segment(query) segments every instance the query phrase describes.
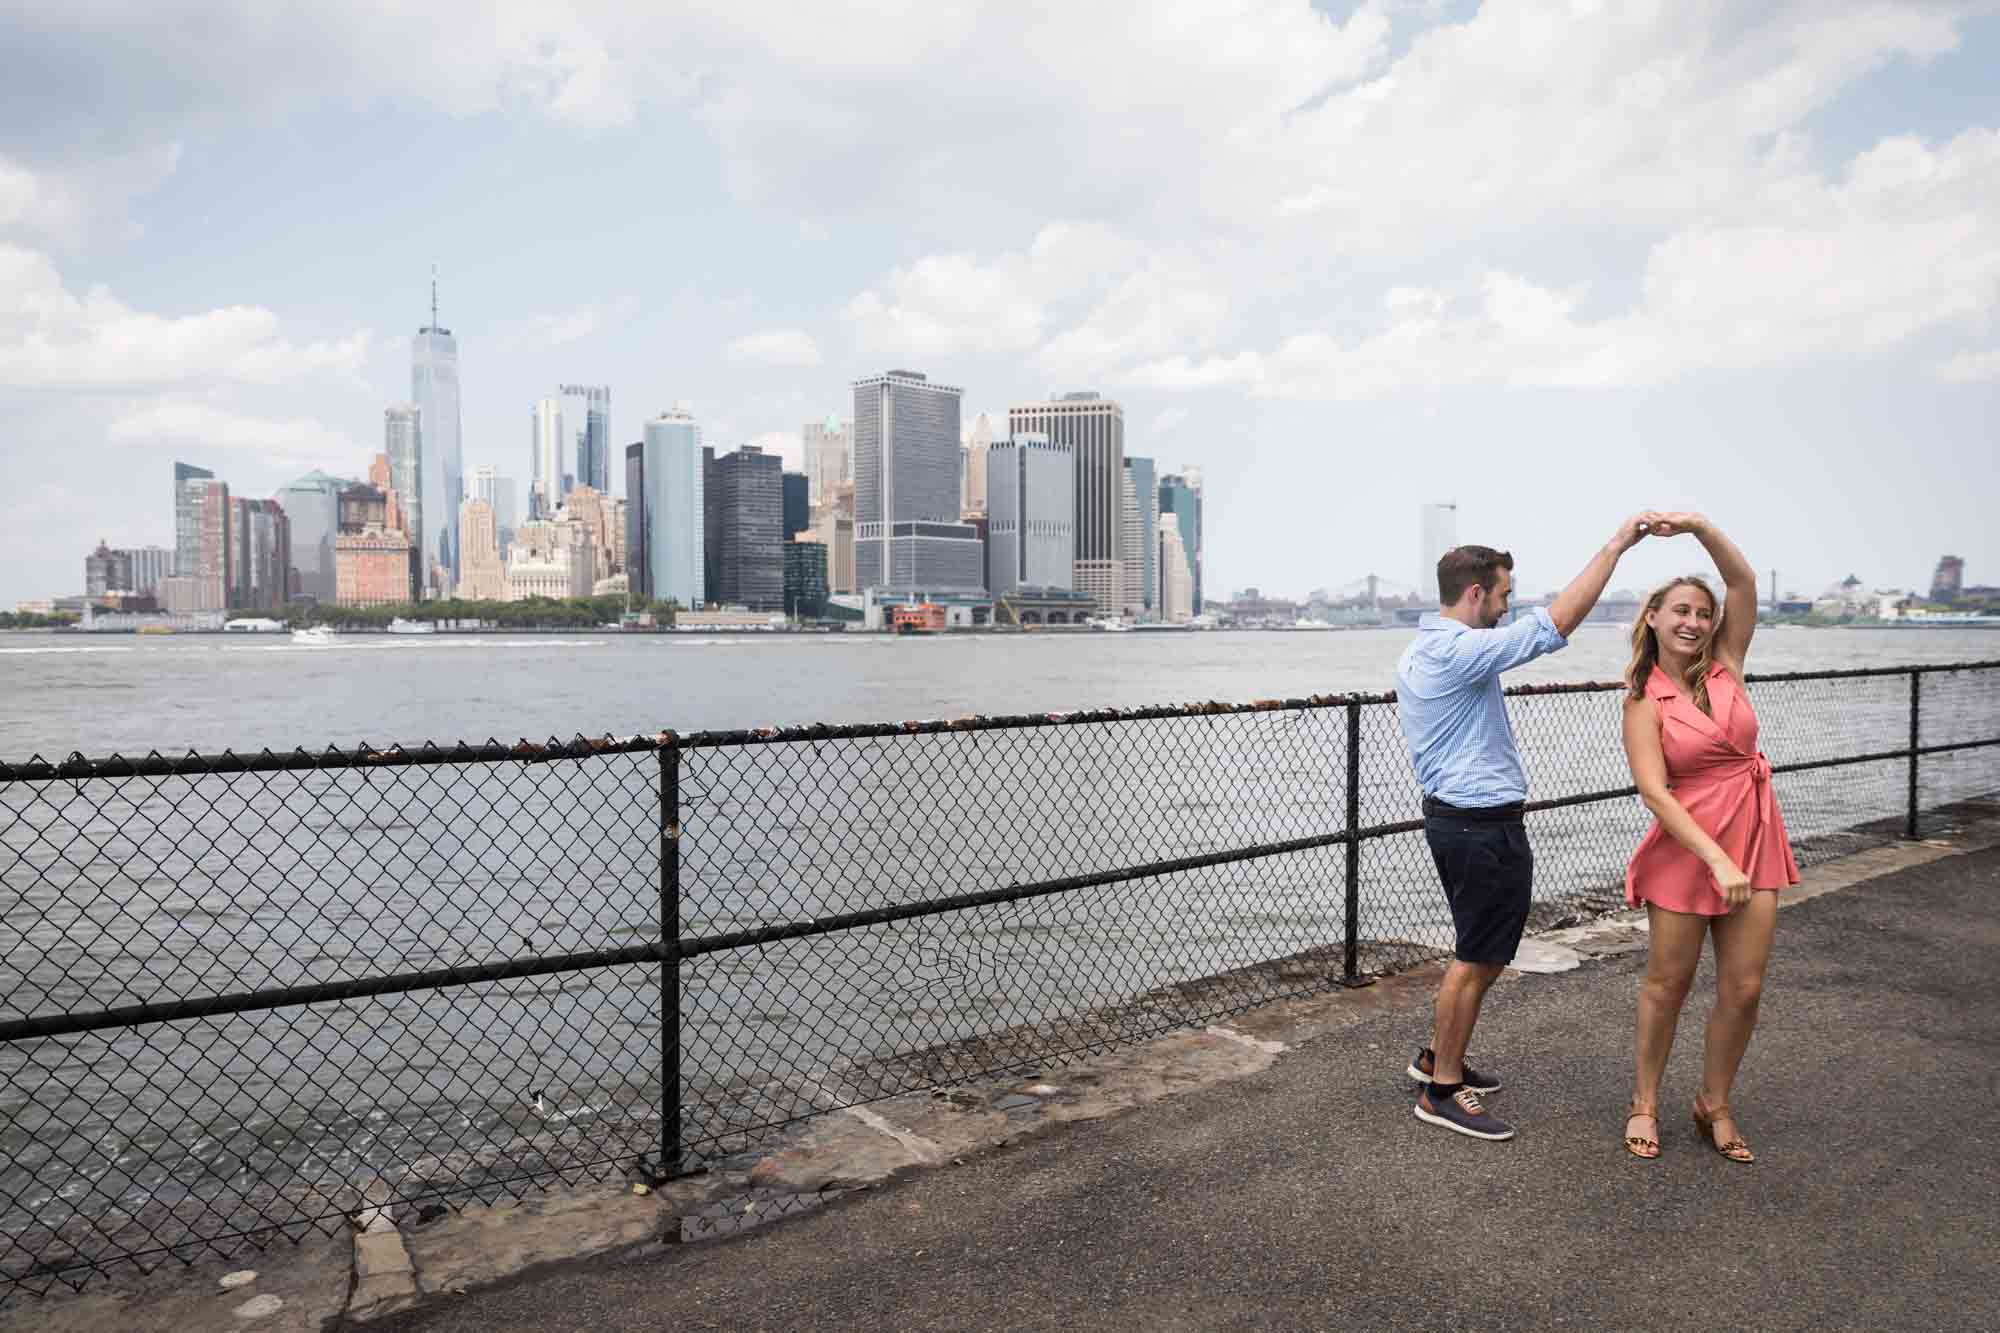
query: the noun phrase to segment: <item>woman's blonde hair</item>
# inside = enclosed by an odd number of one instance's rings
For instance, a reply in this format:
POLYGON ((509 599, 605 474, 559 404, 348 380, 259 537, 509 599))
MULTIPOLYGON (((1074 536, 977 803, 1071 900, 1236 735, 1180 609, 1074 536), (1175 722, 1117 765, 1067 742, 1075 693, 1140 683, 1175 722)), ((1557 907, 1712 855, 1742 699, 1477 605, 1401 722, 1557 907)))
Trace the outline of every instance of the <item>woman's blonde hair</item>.
POLYGON ((1644 698, 1647 684, 1659 658, 1657 636, 1646 620, 1649 615, 1660 610, 1669 594, 1677 588, 1691 585, 1709 599, 1713 613, 1713 628, 1701 651, 1689 665, 1683 684, 1698 707, 1705 713, 1710 712, 1707 681, 1713 659, 1712 650, 1720 629, 1724 606, 1705 580, 1696 574, 1675 578, 1651 592, 1635 621, 1632 632, 1632 655, 1624 678, 1634 700, 1644 698))

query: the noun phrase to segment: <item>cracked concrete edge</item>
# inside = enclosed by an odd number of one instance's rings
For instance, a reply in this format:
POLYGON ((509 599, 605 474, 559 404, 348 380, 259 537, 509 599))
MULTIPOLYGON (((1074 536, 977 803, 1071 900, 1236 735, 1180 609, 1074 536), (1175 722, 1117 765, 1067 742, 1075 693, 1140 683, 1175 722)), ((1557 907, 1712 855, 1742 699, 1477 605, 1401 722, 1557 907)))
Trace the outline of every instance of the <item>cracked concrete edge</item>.
MULTIPOLYGON (((503 1206, 470 1205, 426 1225, 399 1229, 378 1209, 374 1229, 326 1242, 349 1249, 344 1297, 323 1320, 300 1324, 288 1303, 285 1320, 248 1322, 246 1328, 295 1330, 365 1321, 544 1267, 680 1239, 682 1219, 748 1196, 822 1196, 875 1187, 916 1172, 961 1163, 970 1155, 1039 1135, 1068 1122, 1106 1117, 1259 1071, 1312 1045, 1318 1038, 1384 1012, 1427 1012, 1443 961, 1382 977, 1363 989, 1336 988, 1266 1004, 1219 1022, 1080 1057, 1050 1060, 1041 1070, 907 1093, 863 1106, 843 1107, 802 1123, 785 1144, 750 1166, 667 1182, 637 1195, 628 1184, 610 1183, 533 1194, 503 1206)), ((1779 899, 1783 909, 1910 867, 2000 845, 2000 801, 1968 803, 1973 815, 1949 836, 1873 847, 1812 868, 1779 899)), ((184 1298, 143 1284, 97 1288, 29 1310, 39 1317, 20 1322, 19 1309, 0 1311, 0 1333, 19 1327, 65 1333, 117 1324, 130 1331, 189 1327, 184 1298), (61 1309, 83 1318, 50 1320, 61 1309)), ((1645 948, 1646 919, 1641 908, 1533 936, 1539 952, 1583 965, 1645 948)), ((1534 984, 1532 972, 1510 968, 1502 984, 1534 984)), ((215 1274, 207 1274, 204 1292, 215 1293, 215 1274)))

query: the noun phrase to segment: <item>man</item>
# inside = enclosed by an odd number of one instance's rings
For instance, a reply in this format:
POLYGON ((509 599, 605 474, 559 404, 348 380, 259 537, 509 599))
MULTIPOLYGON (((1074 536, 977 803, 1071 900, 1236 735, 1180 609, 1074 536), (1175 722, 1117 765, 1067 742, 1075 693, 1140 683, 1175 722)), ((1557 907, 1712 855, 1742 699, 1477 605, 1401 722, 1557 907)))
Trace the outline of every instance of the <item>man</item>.
POLYGON ((1422 1121, 1480 1139, 1506 1140, 1514 1128, 1484 1109, 1478 1094, 1499 1091, 1500 1081, 1463 1063, 1486 991, 1516 953, 1530 905, 1533 858, 1522 820, 1527 784, 1504 705, 1499 674, 1563 646, 1595 604, 1623 554, 1647 534, 1651 512, 1628 520, 1553 602, 1501 630, 1513 587, 1511 554, 1482 546, 1460 546, 1438 561, 1440 612, 1422 617, 1416 638, 1398 661, 1397 696, 1400 720, 1424 797, 1425 831, 1452 914, 1457 946, 1437 996, 1433 1045, 1422 1049, 1406 1071, 1422 1085, 1413 1113, 1422 1121))

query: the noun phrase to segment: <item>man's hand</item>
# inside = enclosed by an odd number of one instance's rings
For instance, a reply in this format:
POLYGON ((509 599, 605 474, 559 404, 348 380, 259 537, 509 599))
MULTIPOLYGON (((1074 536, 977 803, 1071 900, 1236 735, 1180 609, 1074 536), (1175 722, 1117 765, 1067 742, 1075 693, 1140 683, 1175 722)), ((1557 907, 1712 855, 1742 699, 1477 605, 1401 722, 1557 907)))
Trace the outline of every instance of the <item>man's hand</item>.
POLYGON ((1656 512, 1649 515, 1651 519, 1650 535, 1667 537, 1684 534, 1700 535, 1708 526, 1708 519, 1700 513, 1676 511, 1672 512, 1656 512))
POLYGON ((1626 519, 1619 527, 1610 544, 1620 555, 1629 550, 1654 531, 1654 524, 1663 517, 1656 511, 1649 510, 1626 519))

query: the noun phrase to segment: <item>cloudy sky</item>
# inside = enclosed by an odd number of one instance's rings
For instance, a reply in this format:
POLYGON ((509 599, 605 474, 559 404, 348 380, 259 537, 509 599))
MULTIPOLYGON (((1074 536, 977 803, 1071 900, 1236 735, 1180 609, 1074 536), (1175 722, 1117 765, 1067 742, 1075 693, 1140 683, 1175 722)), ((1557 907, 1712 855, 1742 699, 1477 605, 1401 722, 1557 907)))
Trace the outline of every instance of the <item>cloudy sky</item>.
MULTIPOLYGON (((532 400, 563 382, 609 383, 617 445, 660 407, 690 401, 713 442, 795 444, 800 423, 849 410, 851 379, 898 366, 966 387, 966 414, 1069 389, 1096 389, 1124 403, 1130 452, 1205 469, 1209 587, 1301 593, 1373 573, 1415 582, 1420 502, 1457 501, 1461 539, 1512 547, 1527 590, 1559 584, 1627 511, 1650 505, 1703 507, 1788 589, 1814 590, 1850 572, 1877 586, 1925 586, 1939 553, 1964 555, 1970 579, 2000 584, 2000 10, 1990 3, 1505 2, 1164 0, 1076 7, 886 0, 861 5, 550 3, 0 3, 0 481, 11 501, 0 602, 76 591, 91 544, 171 544, 170 465, 182 457, 259 496, 311 467, 357 473, 380 443, 384 405, 409 394, 409 337, 426 315, 432 264, 461 350, 466 461, 526 474, 532 400)), ((1699 561, 1687 544, 1642 550, 1618 581, 1635 585, 1699 561)))

